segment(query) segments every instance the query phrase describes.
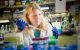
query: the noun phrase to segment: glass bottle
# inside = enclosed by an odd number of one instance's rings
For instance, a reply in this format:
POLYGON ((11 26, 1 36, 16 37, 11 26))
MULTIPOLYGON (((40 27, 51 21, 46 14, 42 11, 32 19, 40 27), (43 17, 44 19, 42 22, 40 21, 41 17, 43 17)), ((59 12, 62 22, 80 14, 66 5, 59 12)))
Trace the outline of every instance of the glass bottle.
POLYGON ((15 0, 17 6, 18 5, 22 5, 22 0, 15 0))
POLYGON ((13 6, 15 2, 14 0, 9 0, 9 6, 13 6))

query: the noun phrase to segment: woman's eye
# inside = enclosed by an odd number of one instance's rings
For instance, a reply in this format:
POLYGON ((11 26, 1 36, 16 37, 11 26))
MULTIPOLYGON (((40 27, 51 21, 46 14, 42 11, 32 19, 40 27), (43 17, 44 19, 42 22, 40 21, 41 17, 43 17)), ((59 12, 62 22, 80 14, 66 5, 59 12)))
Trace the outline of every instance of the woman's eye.
POLYGON ((33 15, 36 16, 38 15, 33 15))
POLYGON ((42 15, 40 14, 36 14, 32 16, 34 16, 34 17, 42 15))
POLYGON ((41 15, 42 15, 42 13, 38 14, 41 15))
POLYGON ((41 15, 40 13, 39 15, 41 15))

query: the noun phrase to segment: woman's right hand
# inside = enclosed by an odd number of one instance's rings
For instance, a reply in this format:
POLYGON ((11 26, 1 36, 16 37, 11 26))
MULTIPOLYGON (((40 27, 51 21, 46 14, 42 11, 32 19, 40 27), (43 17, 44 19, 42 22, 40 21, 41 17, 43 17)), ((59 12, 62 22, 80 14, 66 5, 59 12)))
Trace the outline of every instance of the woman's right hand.
POLYGON ((27 23, 23 20, 20 18, 19 17, 16 21, 16 24, 19 30, 24 30, 25 27, 27 23))

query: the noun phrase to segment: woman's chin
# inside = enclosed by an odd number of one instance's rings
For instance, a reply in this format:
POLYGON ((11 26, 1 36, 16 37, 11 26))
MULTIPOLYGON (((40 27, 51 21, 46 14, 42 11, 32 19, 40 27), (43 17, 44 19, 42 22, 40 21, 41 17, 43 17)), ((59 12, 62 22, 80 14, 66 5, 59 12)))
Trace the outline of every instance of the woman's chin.
POLYGON ((36 24, 32 26, 37 27, 40 25, 36 24))
POLYGON ((37 27, 42 23, 36 23, 32 25, 35 27, 37 27))
POLYGON ((37 25, 35 24, 32 26, 37 27, 37 25))

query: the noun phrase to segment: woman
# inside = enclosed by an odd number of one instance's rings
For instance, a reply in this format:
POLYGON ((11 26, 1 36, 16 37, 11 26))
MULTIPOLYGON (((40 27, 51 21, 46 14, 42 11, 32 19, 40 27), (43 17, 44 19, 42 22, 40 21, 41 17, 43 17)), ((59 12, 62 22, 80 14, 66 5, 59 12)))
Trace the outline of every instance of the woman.
MULTIPOLYGON (((23 18, 22 19, 24 20, 18 19, 16 23, 17 27, 16 30, 17 32, 21 32, 21 31, 25 33, 26 34, 26 38, 30 38, 29 39, 25 39, 28 41, 33 38, 41 37, 44 38, 42 37, 47 37, 52 36, 52 27, 46 20, 45 22, 44 16, 42 10, 41 10, 39 5, 35 3, 30 3, 25 9, 25 11, 23 15, 23 18), (30 27, 31 26, 26 26, 26 23, 33 26, 34 27, 35 27, 35 28, 30 27), (38 29, 34 29, 36 28, 37 28, 38 29), (25 22, 24 23, 24 21, 25 21, 25 22)), ((33 43, 31 42, 32 43, 27 43, 29 44, 33 43)))

